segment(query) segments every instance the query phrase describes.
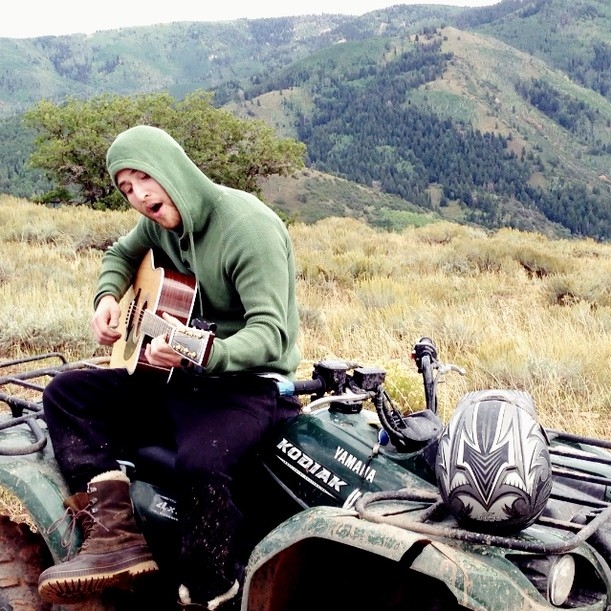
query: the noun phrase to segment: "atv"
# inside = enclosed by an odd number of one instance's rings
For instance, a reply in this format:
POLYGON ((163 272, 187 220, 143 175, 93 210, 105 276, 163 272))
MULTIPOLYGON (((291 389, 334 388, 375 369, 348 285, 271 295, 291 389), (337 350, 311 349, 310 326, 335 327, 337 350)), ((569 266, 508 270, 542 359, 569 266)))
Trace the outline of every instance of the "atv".
MULTIPOLYGON (((311 379, 295 381, 275 377, 280 394, 304 396, 301 413, 275 430, 240 476, 241 501, 251 537, 245 553, 248 557, 241 611, 336 611, 472 610, 487 611, 563 609, 611 611, 611 442, 540 427, 529 395, 519 390, 493 389, 468 393, 459 402, 447 424, 438 416, 437 385, 449 372, 465 373, 457 366, 440 362, 433 341, 423 337, 413 346, 412 357, 423 382, 425 408, 403 415, 386 391, 384 370, 331 359, 314 364, 311 379), (499 425, 493 430, 488 424, 492 414, 499 425)), ((64 516, 63 501, 69 493, 55 462, 46 430, 41 394, 49 379, 67 369, 108 367, 106 357, 69 362, 59 352, 0 362, 0 399, 7 408, 0 415, 0 478, 5 506, 13 500, 20 510, 6 511, 0 521, 0 611, 37 611, 48 609, 37 596, 37 577, 46 566, 65 560, 79 549, 79 533, 64 516)), ((131 492, 136 518, 161 569, 158 575, 127 590, 108 591, 98 599, 65 607, 77 611, 102 611, 142 608, 167 611, 175 608, 178 577, 174 572, 178 541, 173 474, 174 453, 166 447, 143 447, 121 464, 132 480, 131 492)))

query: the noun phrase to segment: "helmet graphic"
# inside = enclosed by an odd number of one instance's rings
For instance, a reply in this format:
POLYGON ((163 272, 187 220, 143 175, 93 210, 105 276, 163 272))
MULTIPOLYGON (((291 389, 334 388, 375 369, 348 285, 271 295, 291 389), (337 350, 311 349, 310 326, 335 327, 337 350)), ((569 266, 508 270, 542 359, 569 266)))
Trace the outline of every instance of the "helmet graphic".
POLYGON ((537 419, 532 397, 527 392, 512 390, 485 390, 468 393, 460 401, 455 412, 448 422, 440 439, 436 462, 436 475, 442 498, 460 525, 469 529, 498 534, 516 532, 532 524, 544 509, 552 489, 551 464, 547 438, 537 419))

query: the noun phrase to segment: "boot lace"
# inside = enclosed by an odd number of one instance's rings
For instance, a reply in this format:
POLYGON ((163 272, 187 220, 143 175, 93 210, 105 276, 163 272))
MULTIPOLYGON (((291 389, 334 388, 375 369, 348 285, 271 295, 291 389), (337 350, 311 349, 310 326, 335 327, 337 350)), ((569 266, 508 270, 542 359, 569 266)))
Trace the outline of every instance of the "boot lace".
MULTIPOLYGON (((95 523, 98 524, 108 531, 108 528, 103 525, 94 515, 95 511, 92 507, 92 503, 90 500, 85 507, 75 512, 72 507, 66 507, 62 515, 52 523, 48 529, 45 529, 45 534, 49 535, 57 530, 68 520, 67 527, 60 539, 60 543, 63 549, 72 549, 74 543, 76 530, 80 522, 83 533, 83 547, 95 523)), ((73 550, 67 557, 69 559, 75 555, 77 550, 73 550)))

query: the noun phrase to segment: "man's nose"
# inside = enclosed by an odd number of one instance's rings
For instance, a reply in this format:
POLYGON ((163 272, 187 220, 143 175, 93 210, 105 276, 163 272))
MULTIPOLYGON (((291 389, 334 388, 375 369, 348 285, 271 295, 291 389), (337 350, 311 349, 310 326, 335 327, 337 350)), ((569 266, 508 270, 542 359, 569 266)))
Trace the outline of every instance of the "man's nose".
POLYGON ((150 195, 149 190, 146 186, 138 185, 133 187, 134 193, 139 201, 143 202, 147 201, 146 200, 149 196, 150 195))

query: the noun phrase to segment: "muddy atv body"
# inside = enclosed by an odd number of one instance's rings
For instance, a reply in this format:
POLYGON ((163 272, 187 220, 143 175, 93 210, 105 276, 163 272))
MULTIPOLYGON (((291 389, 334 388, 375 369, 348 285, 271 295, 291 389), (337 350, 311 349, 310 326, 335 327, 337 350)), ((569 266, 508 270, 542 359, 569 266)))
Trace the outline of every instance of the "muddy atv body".
MULTIPOLYGON (((296 383, 278 379, 281 393, 310 395, 300 415, 277 430, 242 478, 243 506, 253 534, 244 587, 241 611, 368 610, 513 610, 574 609, 605 611, 611 610, 611 443, 547 430, 553 467, 553 490, 543 513, 524 530, 507 536, 460 527, 440 495, 434 468, 439 437, 444 427, 436 416, 436 380, 454 367, 440 364, 433 350, 416 361, 424 383, 427 408, 404 417, 398 413, 384 390, 384 371, 342 362, 321 362, 314 367, 312 379, 296 383)), ((35 611, 47 608, 37 598, 36 585, 39 572, 51 563, 60 562, 79 549, 79 536, 63 518, 63 499, 69 494, 55 463, 45 424, 40 395, 48 379, 66 369, 108 366, 104 359, 68 363, 61 355, 53 354, 0 363, 0 400, 7 406, 0 420, 0 484, 5 493, 19 501, 31 527, 22 526, 8 510, 0 521, 0 610, 35 611)), ((75 611, 130 608, 174 609, 177 576, 173 572, 178 546, 175 496, 172 487, 173 453, 166 448, 144 447, 124 465, 132 480, 132 498, 136 515, 161 569, 159 578, 131 592, 110 592, 102 599, 69 607, 75 611)))

